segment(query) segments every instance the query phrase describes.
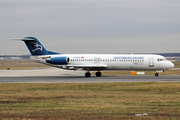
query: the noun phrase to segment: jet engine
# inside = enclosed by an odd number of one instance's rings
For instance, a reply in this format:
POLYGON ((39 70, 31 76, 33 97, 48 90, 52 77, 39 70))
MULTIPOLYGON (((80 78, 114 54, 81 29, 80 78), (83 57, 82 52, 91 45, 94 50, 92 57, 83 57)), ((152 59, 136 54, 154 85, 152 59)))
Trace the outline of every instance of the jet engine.
POLYGON ((47 63, 56 64, 61 65, 68 64, 70 60, 69 57, 53 57, 49 60, 46 60, 47 63))

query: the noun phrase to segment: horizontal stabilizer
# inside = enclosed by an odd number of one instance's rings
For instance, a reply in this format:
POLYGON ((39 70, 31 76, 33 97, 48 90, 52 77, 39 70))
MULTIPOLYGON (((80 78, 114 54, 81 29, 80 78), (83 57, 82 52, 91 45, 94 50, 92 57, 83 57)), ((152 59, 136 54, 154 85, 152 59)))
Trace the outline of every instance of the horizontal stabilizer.
POLYGON ((34 41, 34 39, 28 38, 8 38, 11 40, 15 40, 28 41, 34 41))

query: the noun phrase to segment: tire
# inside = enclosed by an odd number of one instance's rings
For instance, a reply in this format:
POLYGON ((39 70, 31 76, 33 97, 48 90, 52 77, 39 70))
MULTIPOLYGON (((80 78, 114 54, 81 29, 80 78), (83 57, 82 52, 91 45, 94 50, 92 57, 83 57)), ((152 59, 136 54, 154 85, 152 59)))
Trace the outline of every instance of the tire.
POLYGON ((157 73, 155 73, 155 77, 158 77, 160 75, 157 73))
POLYGON ((91 73, 90 72, 86 72, 85 75, 85 77, 91 77, 91 73))
POLYGON ((101 77, 101 72, 96 72, 96 77, 101 77))

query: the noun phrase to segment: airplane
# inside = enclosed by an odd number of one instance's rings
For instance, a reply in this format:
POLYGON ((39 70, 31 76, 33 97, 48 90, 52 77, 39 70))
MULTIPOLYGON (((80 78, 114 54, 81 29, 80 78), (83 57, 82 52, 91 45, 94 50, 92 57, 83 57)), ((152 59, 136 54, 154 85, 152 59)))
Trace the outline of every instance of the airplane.
POLYGON ((31 54, 30 59, 36 62, 40 63, 59 68, 69 70, 83 70, 88 71, 85 73, 85 77, 91 77, 91 72, 89 71, 98 71, 95 73, 96 77, 100 77, 101 76, 101 72, 99 71, 110 70, 125 70, 132 71, 130 70, 147 71, 156 71, 155 75, 157 78, 159 72, 163 72, 174 67, 174 64, 166 59, 166 58, 160 55, 150 54, 63 54, 46 50, 42 44, 41 44, 37 38, 33 37, 25 37, 21 39, 15 39, 18 40, 24 41, 29 50, 31 54))

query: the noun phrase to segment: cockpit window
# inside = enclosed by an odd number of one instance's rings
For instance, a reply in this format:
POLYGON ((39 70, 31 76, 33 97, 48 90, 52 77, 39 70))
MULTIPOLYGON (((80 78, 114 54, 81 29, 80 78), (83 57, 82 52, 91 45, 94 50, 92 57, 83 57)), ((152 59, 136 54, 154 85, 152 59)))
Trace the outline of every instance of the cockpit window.
POLYGON ((158 57, 157 61, 163 61, 163 59, 159 58, 158 57))
POLYGON ((163 58, 163 61, 167 61, 167 59, 165 58, 163 58))
POLYGON ((165 58, 158 58, 157 61, 167 61, 167 59, 165 58))

